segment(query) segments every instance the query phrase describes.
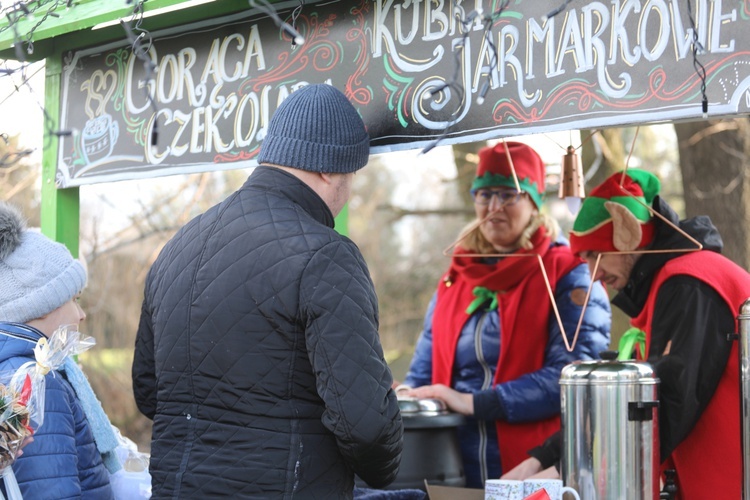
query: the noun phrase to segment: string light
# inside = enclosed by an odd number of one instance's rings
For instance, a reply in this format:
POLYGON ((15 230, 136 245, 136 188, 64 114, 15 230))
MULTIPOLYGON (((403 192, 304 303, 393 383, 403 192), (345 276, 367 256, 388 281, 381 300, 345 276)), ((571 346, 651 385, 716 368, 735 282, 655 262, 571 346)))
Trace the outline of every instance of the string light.
MULTIPOLYGON (((304 37, 296 30, 296 28, 282 20, 278 15, 276 11, 267 0, 248 0, 250 7, 259 9, 270 17, 277 26, 285 33, 290 36, 294 45, 303 45, 305 41, 304 37)), ((305 4, 303 0, 302 3, 298 8, 305 4)), ((296 16, 293 16, 294 21, 296 21, 296 16)))
MULTIPOLYGON (((10 68, 7 61, 2 61, 5 67, 0 70, 0 74, 3 74, 5 78, 10 78, 13 86, 13 92, 0 101, 0 106, 15 94, 20 92, 23 87, 26 87, 33 97, 35 93, 29 82, 45 66, 41 65, 32 75, 27 75, 27 70, 31 67, 31 63, 23 62, 16 68, 10 68), (20 74, 21 82, 17 84, 13 79, 14 74, 20 74)), ((67 131, 55 130, 54 123, 41 102, 37 97, 35 100, 43 114, 44 118, 44 127, 46 134, 46 140, 44 147, 48 147, 52 137, 70 133, 67 131)), ((8 166, 8 162, 13 158, 12 163, 17 163, 21 158, 33 153, 33 150, 24 150, 11 157, 6 158, 4 166, 8 166)), ((0 136, 7 141, 7 134, 3 133, 0 136)))
POLYGON ((691 45, 692 49, 693 63, 694 69, 696 73, 701 81, 702 109, 702 115, 703 119, 708 119, 708 100, 706 90, 706 72, 705 67, 699 62, 697 55, 699 50, 704 51, 703 47, 699 40, 696 23, 692 11, 691 0, 687 0, 687 7, 689 20, 691 27, 693 40, 691 45))
MULTIPOLYGON (((73 0, 31 0, 15 2, 5 7, 0 13, 4 13, 8 21, 8 25, 0 27, 0 33, 9 29, 13 31, 13 47, 17 61, 25 65, 27 60, 27 56, 34 53, 33 33, 50 17, 59 18, 58 7, 69 9, 78 4, 73 0), (19 22, 23 18, 27 21, 39 19, 31 29, 21 35, 18 29, 19 22), (44 14, 40 16, 40 9, 44 14)), ((494 21, 498 19, 507 8, 510 0, 503 0, 499 8, 490 15, 485 16, 480 8, 473 11, 460 21, 464 27, 463 37, 454 47, 463 47, 471 31, 470 24, 481 16, 483 27, 482 36, 492 55, 490 63, 490 72, 482 83, 475 102, 482 106, 491 87, 491 72, 497 68, 497 52, 493 43, 492 28, 494 21)), ((305 4, 305 0, 300 0, 291 15, 291 24, 282 20, 268 0, 248 0, 249 6, 260 10, 269 16, 278 27, 292 39, 292 48, 304 44, 305 40, 298 30, 297 21, 305 4)), ((692 44, 693 66, 700 80, 700 84, 702 115, 704 119, 708 118, 708 101, 706 83, 706 70, 697 55, 705 50, 700 41, 691 0, 687 0, 687 10, 692 33, 692 44)), ((149 76, 155 72, 154 64, 146 55, 152 43, 149 33, 139 27, 143 17, 143 1, 126 0, 127 5, 135 2, 134 15, 140 15, 134 29, 141 32, 136 36, 130 29, 131 39, 134 53, 144 60, 149 76), (145 52, 139 49, 147 46, 145 52)), ((459 105, 467 95, 460 77, 460 54, 456 53, 456 69, 451 80, 435 87, 424 95, 425 100, 441 95, 449 97, 446 93, 453 91, 458 99, 459 105)), ((422 154, 429 152, 448 136, 457 119, 452 119, 445 128, 439 137, 423 150, 422 154)), ((564 11, 572 0, 564 0, 559 6, 541 17, 545 21, 564 11)), ((0 72, 0 76, 10 75, 19 70, 3 68, 0 72)), ((155 122, 152 134, 152 145, 158 137, 157 126, 155 122)), ((68 131, 54 131, 48 129, 48 135, 60 137, 59 133, 68 131)), ((156 104, 149 93, 147 97, 156 111, 156 104)))
MULTIPOLYGON (((144 13, 143 4, 146 0, 139 0, 133 10, 133 15, 135 22, 132 28, 128 22, 121 20, 120 23, 124 30, 128 39, 132 45, 132 51, 135 56, 143 62, 146 70, 145 80, 150 80, 154 77, 156 69, 156 65, 148 55, 153 43, 151 35, 146 29, 142 28, 143 16, 144 13), (140 31, 136 37, 134 31, 140 31)), ((155 117, 151 131, 150 140, 150 147, 153 151, 158 143, 158 121, 155 117)), ((147 86, 144 89, 146 96, 154 112, 154 117, 158 116, 158 107, 147 86)), ((132 18, 130 22, 134 22, 132 18)))
POLYGON ((28 17, 32 17, 32 14, 24 2, 20 2, 15 5, 28 17))
POLYGON ((554 17, 560 13, 564 10, 565 10, 571 1, 572 0, 565 0, 565 2, 555 9, 554 9, 545 15, 542 16, 542 21, 545 22, 549 19, 554 17))
MULTIPOLYGON (((33 36, 36 30, 47 21, 49 17, 61 17, 56 11, 60 6, 70 2, 66 0, 57 0, 43 4, 41 0, 37 0, 35 8, 31 8, 32 2, 16 2, 12 8, 6 9, 6 16, 9 22, 7 26, 3 27, 0 32, 8 29, 12 29, 14 41, 13 46, 17 62, 21 63, 19 67, 13 70, 6 68, 1 72, 8 76, 17 72, 21 72, 22 80, 20 85, 14 85, 14 92, 19 92, 21 87, 26 86, 33 95, 34 91, 29 84, 30 77, 26 77, 26 71, 29 66, 23 48, 25 43, 27 54, 33 54, 34 50, 33 36), (18 30, 18 22, 24 16, 29 20, 36 18, 35 14, 42 8, 45 13, 22 38, 18 30)), ((73 131, 65 130, 56 130, 54 122, 39 99, 35 99, 43 114, 46 136, 44 148, 49 147, 52 138, 71 135, 73 131)), ((26 155, 26 151, 22 151, 21 157, 26 155)))
POLYGON ((0 27, 0 33, 8 29, 12 30, 14 42, 12 45, 17 60, 22 62, 26 60, 23 50, 23 44, 27 44, 27 54, 33 54, 34 50, 33 40, 34 32, 51 17, 57 18, 61 17, 57 10, 59 6, 66 4, 71 4, 73 0, 55 0, 44 5, 41 0, 35 0, 36 8, 31 8, 32 2, 17 2, 3 10, 9 22, 4 26, 0 27), (44 7, 46 9, 41 19, 22 37, 18 30, 18 24, 19 20, 25 18, 28 22, 36 19, 37 12, 44 7))
MULTIPOLYGON (((492 34, 492 27, 494 23, 508 7, 510 0, 504 0, 496 11, 490 15, 484 16, 481 8, 473 11, 460 21, 463 27, 463 36, 453 47, 466 47, 466 42, 471 32, 471 24, 478 18, 482 18, 483 32, 482 37, 486 42, 492 54, 489 70, 477 97, 477 104, 480 105, 484 103, 487 94, 491 86, 491 78, 493 73, 497 68, 498 62, 492 34)), ((464 101, 466 94, 460 75, 461 71, 461 54, 456 50, 454 57, 455 61, 454 72, 450 80, 425 93, 423 98, 428 99, 442 93, 448 101, 451 90, 455 91, 458 97, 457 101, 459 106, 464 101)), ((440 136, 423 149, 420 154, 425 154, 433 149, 446 138, 459 119, 455 118, 447 124, 440 136)))
MULTIPOLYGON (((300 4, 293 10, 291 18, 291 26, 296 32, 297 28, 296 23, 298 18, 301 13, 304 6, 304 0, 300 0, 300 4)), ((297 46, 297 39, 295 36, 292 41, 292 47, 294 50, 297 46)))
POLYGON ((9 25, 13 32, 13 37, 14 41, 13 46, 16 58, 19 62, 26 62, 26 57, 22 49, 23 42, 18 31, 17 25, 17 11, 10 11, 5 14, 9 22, 9 25), (13 14, 15 13, 16 17, 14 20, 13 14))
MULTIPOLYGON (((12 151, 4 153, 2 157, 0 157, 0 168, 4 168, 7 169, 15 165, 25 157, 33 153, 33 150, 28 149, 26 150, 16 151, 12 151)), ((8 135, 3 132, 0 136, 4 141, 6 146, 10 146, 10 139, 8 135)))

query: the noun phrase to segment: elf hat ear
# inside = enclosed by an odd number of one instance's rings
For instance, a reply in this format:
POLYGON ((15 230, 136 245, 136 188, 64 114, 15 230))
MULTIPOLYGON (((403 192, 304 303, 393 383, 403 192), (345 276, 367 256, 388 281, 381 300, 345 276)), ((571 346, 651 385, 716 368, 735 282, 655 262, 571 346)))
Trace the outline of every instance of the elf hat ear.
POLYGON ((640 222, 629 209, 618 203, 609 201, 603 204, 612 217, 613 229, 613 245, 619 251, 631 251, 636 249, 641 242, 643 235, 640 222))

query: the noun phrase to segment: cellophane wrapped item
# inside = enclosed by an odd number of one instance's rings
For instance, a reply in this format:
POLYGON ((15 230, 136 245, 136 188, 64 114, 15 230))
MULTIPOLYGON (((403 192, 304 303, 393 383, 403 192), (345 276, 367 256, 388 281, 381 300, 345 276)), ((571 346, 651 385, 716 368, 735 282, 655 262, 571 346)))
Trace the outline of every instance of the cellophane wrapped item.
MULTIPOLYGON (((60 326, 49 338, 43 338, 38 341, 34 349, 35 360, 25 363, 14 373, 0 376, 1 381, 10 381, 5 385, 0 384, 0 477, 4 484, 8 500, 20 500, 22 496, 11 467, 24 443, 43 423, 46 385, 45 378, 47 374, 61 367, 67 357, 82 353, 95 345, 94 339, 81 334, 75 325, 60 326)), ((0 492, 0 499, 4 498, 0 492)))
MULTIPOLYGON (((34 434, 31 425, 30 411, 28 404, 31 394, 31 379, 29 375, 22 379, 22 384, 20 390, 15 390, 9 385, 0 385, 0 479, 3 483, 8 500, 22 500, 22 496, 11 466, 17 458, 25 440, 34 434)), ((10 374, 1 378, 5 380, 11 378, 10 374)), ((5 500, 5 496, 0 492, 0 500, 5 500)))
POLYGON ((9 388, 16 393, 28 395, 25 404, 29 412, 29 428, 35 431, 43 424, 44 416, 45 391, 46 385, 45 378, 47 374, 60 368, 67 357, 77 355, 89 349, 95 345, 94 339, 79 332, 76 325, 64 325, 55 330, 49 338, 41 338, 34 349, 35 361, 30 361, 22 365, 15 373, 9 382, 9 388))
POLYGON ((40 339, 34 349, 35 360, 25 363, 11 376, 2 378, 11 381, 6 385, 0 385, 0 476, 4 483, 8 500, 20 500, 22 497, 11 466, 17 457, 25 439, 32 435, 43 423, 46 385, 45 378, 47 374, 61 367, 67 357, 82 353, 95 345, 94 339, 81 334, 75 325, 66 325, 59 328, 48 338, 40 339))
POLYGON ((31 389, 31 381, 29 377, 25 382, 20 393, 14 391, 9 387, 0 384, 0 471, 11 465, 15 460, 20 449, 25 439, 33 434, 30 424, 30 413, 27 405, 31 389))

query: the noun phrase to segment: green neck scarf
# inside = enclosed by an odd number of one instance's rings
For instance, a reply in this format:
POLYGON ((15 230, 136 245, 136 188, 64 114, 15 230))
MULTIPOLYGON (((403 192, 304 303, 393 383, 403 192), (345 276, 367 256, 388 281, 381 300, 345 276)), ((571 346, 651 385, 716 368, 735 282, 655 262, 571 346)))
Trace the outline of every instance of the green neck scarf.
POLYGON ((484 304, 489 301, 491 302, 485 311, 491 311, 497 309, 498 306, 497 293, 487 288, 480 286, 476 286, 473 291, 475 298, 466 309, 466 313, 470 315, 472 314, 484 304))
POLYGON ((618 360, 626 360, 631 359, 633 352, 637 344, 642 359, 645 359, 645 332, 637 328, 633 327, 626 331, 621 338, 618 345, 618 360))

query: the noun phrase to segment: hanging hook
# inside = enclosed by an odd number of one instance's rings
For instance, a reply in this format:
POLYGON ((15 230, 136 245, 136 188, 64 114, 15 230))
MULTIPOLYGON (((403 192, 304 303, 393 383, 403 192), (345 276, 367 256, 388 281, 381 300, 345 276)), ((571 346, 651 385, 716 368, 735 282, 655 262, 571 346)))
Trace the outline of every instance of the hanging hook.
MULTIPOLYGON (((304 4, 304 0, 300 0, 300 4, 293 10, 291 18, 291 26, 294 31, 298 34, 297 25, 297 20, 302 11, 304 4)), ((292 49, 297 49, 297 37, 292 37, 292 49)))
POLYGON ((687 0, 687 7, 689 20, 692 31, 692 52, 694 69, 701 82, 700 90, 702 95, 702 117, 707 120, 708 116, 708 100, 706 90, 706 69, 698 59, 697 55, 699 50, 703 52, 705 50, 699 40, 696 23, 692 11, 691 0, 687 0))

